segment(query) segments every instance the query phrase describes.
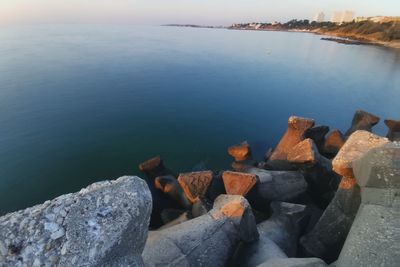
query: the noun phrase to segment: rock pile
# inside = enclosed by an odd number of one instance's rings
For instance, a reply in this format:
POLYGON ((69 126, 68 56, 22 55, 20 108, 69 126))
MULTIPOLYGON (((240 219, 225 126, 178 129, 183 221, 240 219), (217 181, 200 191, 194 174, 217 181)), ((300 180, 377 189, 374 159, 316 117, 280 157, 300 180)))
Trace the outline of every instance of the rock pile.
MULTIPOLYGON (((328 126, 315 126, 315 120, 295 116, 289 117, 287 129, 275 150, 267 152, 265 161, 258 162, 252 157, 251 148, 246 141, 228 148, 228 154, 233 157, 232 170, 185 173, 175 177, 175 182, 170 181, 171 187, 181 186, 172 191, 179 192, 178 204, 183 207, 181 199, 186 198, 192 207, 181 208, 180 212, 175 213, 175 217, 159 228, 153 227, 146 244, 143 256, 146 266, 290 266, 326 266, 340 258, 335 264, 339 266, 357 266, 356 251, 346 253, 342 250, 344 243, 348 250, 359 242, 366 225, 350 231, 361 203, 361 191, 364 196, 355 176, 357 170, 353 170, 359 159, 370 151, 391 143, 389 139, 372 134, 372 127, 380 121, 378 117, 364 111, 356 111, 351 126, 344 136, 338 129, 330 130, 328 126)), ((395 260, 376 259, 376 267, 385 262, 394 267, 394 262, 398 262, 396 251, 389 250, 385 257, 394 257, 395 260)), ((386 122, 389 126, 388 138, 394 140, 398 131, 396 122, 386 122)), ((395 216, 389 216, 387 211, 380 211, 391 221, 395 216)), ((388 238, 390 244, 395 243, 396 234, 388 238)), ((400 223, 393 223, 395 228, 391 233, 395 232, 400 223)), ((392 183, 393 187, 399 188, 400 184, 392 183)), ((387 190, 380 193, 388 197, 387 190)), ((379 230, 384 236, 390 233, 379 230)), ((389 202, 395 205, 395 197, 389 202)), ((173 210, 172 205, 165 210, 173 210)))
POLYGON ((399 122, 386 120, 389 130, 387 138, 378 136, 370 131, 381 119, 364 111, 356 111, 351 126, 344 136, 339 130, 330 130, 328 126, 315 126, 315 120, 293 116, 289 118, 287 130, 275 149, 267 152, 264 160, 258 162, 252 157, 251 148, 247 142, 229 147, 227 153, 233 157, 232 169, 216 171, 208 170, 177 174, 166 167, 161 157, 157 156, 138 165, 145 176, 145 182, 137 177, 123 177, 115 181, 96 183, 77 193, 63 196, 31 208, 0 217, 0 266, 176 266, 317 267, 331 265, 340 267, 365 266, 397 266, 400 261, 399 246, 400 234, 400 144, 391 141, 399 140, 399 122))

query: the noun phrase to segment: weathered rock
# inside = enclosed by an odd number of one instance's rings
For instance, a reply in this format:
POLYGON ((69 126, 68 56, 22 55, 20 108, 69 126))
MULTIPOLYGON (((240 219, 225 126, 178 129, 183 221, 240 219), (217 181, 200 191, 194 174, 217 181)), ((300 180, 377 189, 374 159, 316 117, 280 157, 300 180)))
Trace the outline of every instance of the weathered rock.
POLYGON ((239 172, 225 171, 223 174, 223 179, 225 187, 227 194, 234 195, 239 195, 244 196, 253 188, 257 181, 257 176, 252 174, 241 173, 239 172))
POLYGON ((322 150, 324 154, 330 157, 330 158, 335 156, 339 151, 346 141, 345 138, 342 133, 338 130, 333 130, 333 131, 329 133, 326 137, 324 145, 322 150))
POLYGON ((232 254, 234 249, 240 240, 250 242, 258 238, 258 234, 253 216, 248 202, 242 196, 222 195, 216 199, 213 209, 207 214, 164 230, 150 232, 143 254, 143 258, 146 266, 225 266, 228 259, 232 254))
POLYGON ((255 187, 256 194, 259 201, 268 203, 275 201, 290 201, 294 200, 302 194, 307 190, 307 183, 301 173, 293 171, 270 171, 257 168, 251 167, 249 168, 241 169, 241 171, 247 173, 255 175, 258 177, 256 186, 255 187))
POLYGON ((305 131, 304 136, 305 138, 309 138, 313 140, 317 147, 320 153, 321 152, 323 151, 323 149, 325 141, 325 137, 329 131, 331 129, 327 126, 319 126, 311 128, 310 128, 305 131))
POLYGON ((274 202, 272 206, 274 211, 272 217, 266 221, 256 225, 260 236, 258 240, 241 246, 235 257, 236 266, 255 266, 274 258, 285 258, 296 255, 298 237, 301 229, 300 223, 304 218, 306 206, 280 202, 274 202))
POLYGON ((400 121, 390 120, 385 120, 384 122, 389 129, 387 134, 387 138, 392 141, 400 141, 400 121))
POLYGON ((251 157, 251 153, 249 145, 246 140, 240 144, 232 146, 228 148, 228 154, 234 157, 235 161, 243 161, 251 157))
POLYGON ((213 178, 213 171, 203 171, 201 172, 195 172, 180 174, 178 178, 179 183, 183 189, 184 193, 191 203, 193 203, 197 201, 199 197, 201 197, 205 195, 210 184, 213 178))
POLYGON ((145 182, 141 178, 124 176, 115 181, 106 181, 93 184, 77 193, 64 195, 36 206, 0 217, 0 266, 7 266, 143 266, 141 255, 146 240, 151 208, 151 196, 145 182))
POLYGON ((361 158, 357 160, 353 163, 355 175, 358 183, 362 189, 362 204, 355 220, 352 226, 347 239, 338 259, 336 266, 341 267, 366 266, 398 266, 400 259, 399 240, 400 242, 400 226, 399 222, 400 216, 400 143, 391 143, 371 150, 361 158))
POLYGON ((316 258, 283 258, 281 259, 272 259, 258 266, 259 267, 325 267, 327 266, 325 262, 320 259, 316 258))
POLYGON ((166 175, 168 176, 161 176, 156 178, 155 181, 155 187, 163 192, 167 194, 184 208, 189 209, 191 208, 191 204, 190 202, 184 193, 180 185, 175 177, 171 175, 166 175))
POLYGON ((330 263, 336 260, 339 254, 357 212, 361 200, 360 193, 360 189, 355 180, 353 174, 353 162, 374 147, 381 146, 389 141, 385 138, 380 137, 366 131, 356 131, 350 136, 333 161, 333 168, 338 174, 343 175, 339 188, 330 204, 328 206, 313 230, 301 239, 301 244, 305 251, 306 255, 318 257, 330 263))
POLYGON ((269 159, 269 161, 286 161, 289 151, 296 145, 300 142, 305 139, 304 135, 307 129, 309 129, 313 127, 315 123, 314 120, 293 116, 288 119, 288 128, 281 140, 269 159))
POLYGON ((350 136, 353 132, 360 130, 368 131, 370 132, 372 131, 372 127, 379 123, 380 119, 380 118, 374 115, 369 113, 362 110, 357 110, 354 115, 351 126, 345 134, 346 136, 350 136))

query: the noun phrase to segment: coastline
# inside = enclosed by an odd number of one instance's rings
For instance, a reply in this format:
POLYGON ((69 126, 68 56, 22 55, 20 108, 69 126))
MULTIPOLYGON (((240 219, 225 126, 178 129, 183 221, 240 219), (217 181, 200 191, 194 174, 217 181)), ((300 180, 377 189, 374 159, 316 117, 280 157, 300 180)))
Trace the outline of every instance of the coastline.
POLYGON ((368 45, 374 45, 393 49, 400 50, 400 41, 381 41, 375 38, 371 38, 370 36, 355 34, 351 33, 347 34, 343 33, 344 32, 331 31, 325 29, 319 28, 311 30, 307 29, 286 29, 282 27, 254 28, 233 27, 213 26, 193 25, 189 24, 185 25, 175 24, 160 25, 162 26, 173 27, 185 27, 196 28, 219 29, 235 30, 256 31, 264 31, 287 32, 291 32, 310 33, 329 37, 333 37, 332 40, 326 39, 327 40, 345 44, 368 45), (346 42, 341 42, 343 38, 346 42), (336 40, 333 38, 339 38, 336 40))
POLYGON ((373 45, 380 46, 393 49, 400 50, 400 41, 386 42, 368 38, 364 36, 357 35, 351 34, 345 34, 334 32, 330 32, 324 31, 320 29, 313 30, 283 29, 270 29, 266 28, 260 29, 236 28, 232 28, 226 27, 226 29, 230 30, 234 30, 257 31, 261 31, 288 32, 309 33, 324 36, 339 38, 343 38, 348 40, 358 42, 359 45, 373 45))

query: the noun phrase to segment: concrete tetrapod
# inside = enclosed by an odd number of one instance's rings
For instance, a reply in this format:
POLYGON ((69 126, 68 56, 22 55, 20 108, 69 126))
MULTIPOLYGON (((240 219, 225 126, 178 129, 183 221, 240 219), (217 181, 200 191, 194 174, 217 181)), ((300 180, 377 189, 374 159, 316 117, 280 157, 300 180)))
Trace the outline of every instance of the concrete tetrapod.
POLYGON ((372 131, 372 127, 379 123, 380 119, 380 118, 374 115, 362 110, 357 110, 354 115, 351 126, 347 131, 345 134, 346 136, 350 136, 352 133, 358 130, 363 130, 371 132, 372 131))
POLYGON ((150 232, 143 254, 143 259, 146 266, 180 266, 224 266, 231 255, 239 241, 251 242, 259 238, 254 217, 252 213, 251 208, 246 199, 241 196, 227 195, 221 195, 215 200, 213 209, 207 214, 164 230, 150 232))
POLYGON ((389 142, 386 138, 380 137, 366 131, 356 131, 350 136, 333 161, 333 170, 343 177, 334 197, 311 232, 301 238, 301 244, 304 249, 306 255, 318 257, 329 263, 335 261, 338 257, 354 219, 361 201, 360 190, 354 177, 352 163, 372 148, 380 146, 389 142))
POLYGON ((354 171, 357 181, 361 188, 362 196, 362 203, 350 231, 336 264, 337 267, 379 266, 392 267, 399 266, 400 260, 400 143, 391 143, 371 150, 361 158, 353 163, 354 171))
POLYGON ((297 243, 302 226, 302 223, 306 215, 305 208, 307 206, 282 202, 272 202, 273 214, 271 218, 257 225, 257 228, 260 236, 258 240, 251 243, 243 244, 239 249, 235 257, 236 266, 241 266, 254 267, 271 259, 292 257, 296 255, 297 243))
POLYGON ((271 168, 278 169, 285 169, 288 167, 286 162, 289 151, 296 145, 305 139, 305 132, 309 129, 313 127, 315 123, 314 120, 310 119, 293 116, 291 116, 288 121, 288 128, 270 157, 267 163, 271 168))
POLYGON ((155 181, 156 177, 171 175, 175 177, 175 175, 170 169, 166 168, 160 156, 157 156, 139 164, 139 168, 145 175, 146 181, 150 190, 153 202, 153 209, 151 215, 150 228, 159 228, 162 224, 161 212, 165 209, 169 209, 174 208, 178 209, 181 206, 176 201, 166 194, 156 188, 155 181))
POLYGON ((400 121, 392 120, 386 120, 384 121, 386 125, 389 129, 387 134, 387 138, 392 141, 400 141, 400 121))
POLYGON ((315 199, 321 206, 326 207, 333 197, 340 181, 340 176, 332 170, 332 165, 331 161, 320 154, 313 140, 311 139, 306 139, 294 146, 288 155, 288 161, 298 166, 302 171, 309 185, 311 193, 315 199))

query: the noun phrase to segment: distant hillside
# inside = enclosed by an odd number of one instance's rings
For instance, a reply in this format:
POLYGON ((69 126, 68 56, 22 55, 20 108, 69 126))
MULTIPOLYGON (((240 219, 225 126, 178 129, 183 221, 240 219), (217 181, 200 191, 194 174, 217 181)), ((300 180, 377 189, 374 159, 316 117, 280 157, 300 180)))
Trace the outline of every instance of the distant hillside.
POLYGON ((392 22, 378 23, 371 21, 363 21, 361 22, 355 22, 347 23, 340 25, 331 25, 328 27, 317 28, 317 32, 325 34, 333 34, 339 36, 374 41, 390 42, 393 41, 400 41, 400 22, 392 22))

